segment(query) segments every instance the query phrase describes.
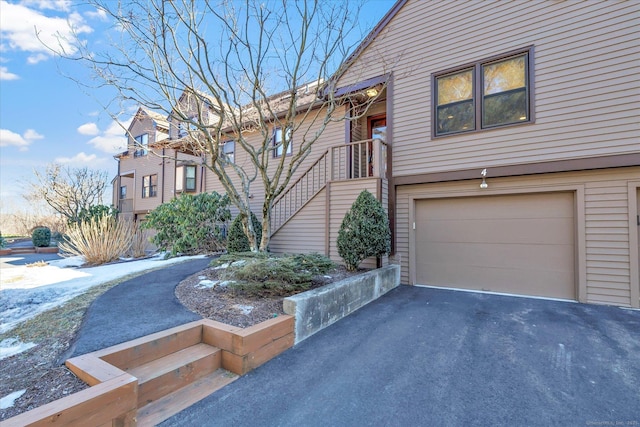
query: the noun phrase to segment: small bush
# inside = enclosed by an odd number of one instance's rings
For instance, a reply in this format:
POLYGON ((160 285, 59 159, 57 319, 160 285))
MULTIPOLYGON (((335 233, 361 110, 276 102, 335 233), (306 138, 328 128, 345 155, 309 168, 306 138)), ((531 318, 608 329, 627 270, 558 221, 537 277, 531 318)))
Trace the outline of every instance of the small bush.
POLYGON ((196 254, 213 252, 224 249, 221 224, 230 219, 229 198, 214 192, 194 195, 185 194, 159 206, 150 213, 143 224, 143 229, 154 229, 158 232, 151 239, 153 243, 157 245, 160 250, 170 251, 169 256, 174 256, 179 253, 186 254, 196 254))
POLYGON ((95 265, 99 265, 114 261, 125 255, 129 251, 131 244, 131 237, 133 234, 133 224, 129 221, 118 221, 115 217, 103 216, 103 217, 71 225, 65 240, 60 245, 61 250, 70 254, 83 256, 88 264, 95 265))
POLYGON ((45 227, 39 227, 34 229, 32 233, 32 242, 35 247, 48 247, 51 242, 51 232, 49 228, 45 227))
POLYGON ((279 257, 271 256, 266 253, 225 254, 217 261, 217 265, 230 264, 220 275, 220 279, 236 282, 230 286, 234 289, 254 295, 265 296, 288 296, 304 291, 311 286, 313 277, 320 274, 326 274, 335 268, 335 264, 327 258, 318 254, 287 255, 279 257))
MULTIPOLYGON (((251 250, 248 238, 244 231, 242 223, 246 215, 242 214, 237 215, 233 221, 230 228, 227 241, 227 251, 231 253, 247 252, 251 250)), ((262 225, 253 212, 251 212, 251 219, 257 235, 258 245, 262 236, 262 225)))
POLYGON ((391 238, 388 217, 381 204, 368 190, 363 190, 344 217, 338 234, 337 243, 338 252, 345 262, 347 269, 351 271, 355 271, 363 260, 372 256, 379 256, 390 253, 391 238))
POLYGON ((7 243, 6 242, 6 241, 2 235, 1 234, 0 232, 0 249, 4 249, 5 248, 7 243))

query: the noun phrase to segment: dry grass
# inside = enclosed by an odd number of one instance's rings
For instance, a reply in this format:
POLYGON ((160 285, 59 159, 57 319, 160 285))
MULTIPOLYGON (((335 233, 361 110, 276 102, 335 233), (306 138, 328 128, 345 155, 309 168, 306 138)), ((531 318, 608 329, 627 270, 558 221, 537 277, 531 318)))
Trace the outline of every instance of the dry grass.
POLYGON ((60 243, 60 249, 73 255, 78 255, 83 256, 88 264, 95 265, 103 264, 117 260, 128 252, 131 247, 134 227, 132 222, 122 220, 118 221, 114 217, 104 216, 103 217, 80 223, 71 227, 67 234, 67 240, 60 243))
POLYGON ((24 265, 28 268, 35 267, 43 267, 48 265, 47 261, 41 260, 33 263, 28 263, 24 265))
POLYGON ((147 250, 149 247, 149 242, 151 234, 152 234, 150 230, 142 229, 135 223, 132 228, 131 247, 130 251, 133 258, 138 258, 143 257, 147 255, 147 250))

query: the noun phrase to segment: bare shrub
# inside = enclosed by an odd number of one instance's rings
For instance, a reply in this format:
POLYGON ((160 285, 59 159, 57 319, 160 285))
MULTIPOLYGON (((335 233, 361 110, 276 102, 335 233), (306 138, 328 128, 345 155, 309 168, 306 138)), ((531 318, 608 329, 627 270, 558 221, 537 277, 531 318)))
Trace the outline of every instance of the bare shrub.
POLYGON ((70 254, 83 256, 88 264, 94 265, 98 265, 114 261, 127 253, 131 249, 133 230, 133 224, 129 221, 117 221, 115 217, 106 216, 70 226, 65 241, 60 243, 60 249, 70 254))

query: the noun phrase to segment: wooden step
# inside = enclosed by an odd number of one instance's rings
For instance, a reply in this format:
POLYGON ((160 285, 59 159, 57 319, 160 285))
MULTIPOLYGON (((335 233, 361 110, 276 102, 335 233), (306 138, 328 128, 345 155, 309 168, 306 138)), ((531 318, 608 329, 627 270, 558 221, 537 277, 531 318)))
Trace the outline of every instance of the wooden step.
POLYGON ((200 343, 128 370, 127 372, 139 379, 138 398, 138 408, 142 408, 149 403, 157 400, 215 371, 221 367, 221 349, 200 343))
POLYGON ((11 248, 11 253, 14 254, 22 254, 35 253, 36 251, 35 247, 31 246, 32 247, 19 247, 11 248))
POLYGON ((186 386, 175 391, 170 394, 155 401, 138 410, 137 419, 137 426, 139 427, 156 425, 185 409, 239 378, 238 375, 223 369, 218 369, 213 373, 201 378, 186 386))

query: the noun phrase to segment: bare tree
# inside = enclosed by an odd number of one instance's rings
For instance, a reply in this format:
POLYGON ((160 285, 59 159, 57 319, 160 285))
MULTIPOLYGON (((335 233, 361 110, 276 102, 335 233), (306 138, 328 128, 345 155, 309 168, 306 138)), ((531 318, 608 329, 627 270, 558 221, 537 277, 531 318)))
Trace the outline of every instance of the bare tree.
POLYGON ((28 183, 29 188, 25 198, 32 201, 39 201, 43 200, 56 212, 66 218, 69 223, 75 222, 83 209, 88 209, 92 206, 102 204, 107 182, 107 171, 93 170, 86 168, 74 168, 64 167, 56 163, 48 164, 44 171, 34 170, 34 180, 28 183))
POLYGON ((217 176, 232 202, 246 218, 250 218, 250 198, 254 191, 264 194, 262 210, 262 237, 259 243, 251 221, 247 220, 244 225, 252 250, 266 250, 271 235, 270 224, 272 205, 287 187, 295 171, 309 155, 313 146, 330 122, 357 119, 355 115, 345 114, 345 105, 358 104, 358 115, 363 116, 375 98, 362 97, 347 90, 336 96, 336 79, 347 64, 345 60, 353 47, 348 41, 360 42, 362 31, 358 31, 358 7, 346 1, 307 0, 303 1, 223 0, 219 1, 165 0, 125 0, 118 2, 95 0, 96 5, 107 13, 115 23, 120 39, 112 41, 108 51, 98 52, 85 45, 78 45, 80 55, 73 59, 85 60, 93 69, 101 82, 117 89, 122 100, 134 101, 150 109, 163 112, 186 133, 178 142, 182 150, 203 156, 209 169, 217 176), (223 142, 234 140, 237 152, 242 149, 249 161, 242 164, 230 163, 222 151, 223 142), (273 128, 281 129, 281 138, 274 145, 273 128), (274 151, 292 154, 274 156, 274 151))

